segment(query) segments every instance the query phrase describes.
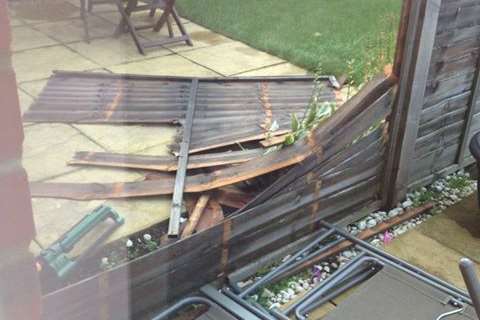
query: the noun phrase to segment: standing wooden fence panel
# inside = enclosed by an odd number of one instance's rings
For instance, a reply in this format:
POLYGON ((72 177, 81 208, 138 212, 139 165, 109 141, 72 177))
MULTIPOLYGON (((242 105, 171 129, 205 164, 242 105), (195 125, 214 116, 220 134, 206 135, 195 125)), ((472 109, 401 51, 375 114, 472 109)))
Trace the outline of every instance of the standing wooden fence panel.
POLYGON ((404 58, 400 76, 400 88, 395 107, 392 131, 392 142, 389 157, 389 167, 393 172, 393 179, 387 178, 385 186, 386 203, 391 206, 403 198, 407 191, 428 184, 441 175, 450 173, 471 164, 473 160, 468 150, 468 144, 472 136, 480 130, 480 119, 478 103, 480 44, 478 40, 480 33, 480 20, 476 14, 480 9, 480 2, 467 0, 425 0, 416 2, 411 7, 410 17, 418 17, 421 25, 409 24, 411 29, 406 39, 411 44, 404 53, 404 58))

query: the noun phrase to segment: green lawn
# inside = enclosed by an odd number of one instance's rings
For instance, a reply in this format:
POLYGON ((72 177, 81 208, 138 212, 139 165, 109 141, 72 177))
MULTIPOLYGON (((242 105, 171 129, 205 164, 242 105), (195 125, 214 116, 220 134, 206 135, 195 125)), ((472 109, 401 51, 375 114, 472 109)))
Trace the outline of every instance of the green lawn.
POLYGON ((339 75, 346 74, 357 82, 363 81, 366 76, 382 69, 384 64, 391 62, 395 45, 395 39, 401 8, 401 0, 177 0, 177 6, 182 15, 203 26, 283 58, 293 63, 313 71, 319 66, 322 73, 339 75))

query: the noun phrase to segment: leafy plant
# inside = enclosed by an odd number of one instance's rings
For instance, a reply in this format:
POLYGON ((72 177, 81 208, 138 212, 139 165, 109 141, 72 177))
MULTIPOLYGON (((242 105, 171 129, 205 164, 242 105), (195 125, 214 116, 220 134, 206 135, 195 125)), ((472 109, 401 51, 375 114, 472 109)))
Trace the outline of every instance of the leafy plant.
POLYGON ((267 154, 273 151, 277 151, 286 146, 292 145, 303 138, 320 124, 324 120, 332 115, 336 107, 335 103, 329 102, 320 102, 319 98, 322 86, 320 85, 318 80, 315 80, 315 86, 314 93, 310 102, 304 114, 303 118, 299 120, 296 114, 291 114, 291 132, 285 138, 282 144, 268 148, 265 154, 267 154))
POLYGON ((463 190, 469 187, 471 183, 470 179, 468 177, 459 175, 455 175, 457 176, 452 176, 448 181, 448 186, 453 189, 463 190))
POLYGON ((286 136, 283 146, 287 146, 293 144, 307 135, 312 129, 316 128, 321 121, 327 118, 332 114, 335 109, 334 104, 330 103, 311 103, 307 110, 306 115, 300 122, 295 114, 291 114, 291 133, 286 136))

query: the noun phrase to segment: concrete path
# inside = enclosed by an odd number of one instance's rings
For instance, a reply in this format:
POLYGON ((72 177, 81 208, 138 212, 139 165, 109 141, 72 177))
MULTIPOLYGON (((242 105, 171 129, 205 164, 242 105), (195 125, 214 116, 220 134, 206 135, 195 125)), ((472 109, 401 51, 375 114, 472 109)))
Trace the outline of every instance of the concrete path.
MULTIPOLYGON (((10 12, 13 35, 13 60, 19 88, 18 92, 23 112, 25 111, 42 89, 53 70, 67 70, 183 76, 221 76, 286 75, 306 74, 304 70, 274 56, 254 49, 242 43, 225 37, 184 19, 185 25, 194 43, 193 48, 180 43, 147 51, 147 56, 139 55, 129 34, 116 38, 111 36, 120 17, 112 4, 95 5, 93 14, 89 18, 92 43, 85 43, 82 22, 79 18, 79 0, 56 0, 47 2, 10 2, 10 12)), ((65 165, 77 150, 165 155, 176 130, 166 126, 147 127, 141 126, 76 125, 56 124, 25 124, 24 162, 31 181, 98 182, 135 181, 143 178, 140 173, 127 170, 84 168, 65 165)), ((43 246, 49 245, 89 211, 99 205, 100 201, 86 202, 49 199, 34 199, 33 204, 39 243, 43 246)), ((170 196, 126 201, 107 201, 125 217, 127 223, 116 231, 111 240, 136 232, 166 219, 169 214, 170 196)), ((146 39, 154 39, 160 36, 150 30, 141 31, 141 36, 146 39)), ((133 20, 140 22, 149 19, 147 13, 136 13, 133 20)), ((40 248, 34 247, 33 251, 38 252, 40 248)))

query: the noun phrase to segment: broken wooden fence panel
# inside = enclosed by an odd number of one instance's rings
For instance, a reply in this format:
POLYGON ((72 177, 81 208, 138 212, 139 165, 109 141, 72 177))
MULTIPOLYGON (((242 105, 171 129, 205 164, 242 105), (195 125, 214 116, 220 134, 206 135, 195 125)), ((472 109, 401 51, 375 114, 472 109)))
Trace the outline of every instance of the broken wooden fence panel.
MULTIPOLYGON (((372 123, 377 123, 385 118, 389 111, 390 99, 392 92, 391 86, 392 79, 382 79, 372 92, 367 88, 358 94, 374 104, 369 107, 365 106, 365 101, 361 99, 360 108, 345 106, 319 126, 316 130, 307 137, 291 146, 248 162, 209 173, 204 173, 186 177, 185 186, 185 192, 202 192, 233 184, 250 179, 294 165, 302 161, 330 144, 336 149, 344 147, 368 129, 372 123), (349 128, 340 136, 333 133, 339 129, 331 123, 339 124, 349 128)), ((174 182, 171 178, 162 180, 107 184, 98 183, 88 184, 60 183, 31 183, 32 195, 36 197, 55 197, 82 200, 137 197, 169 194, 173 192, 174 182)), ((321 159, 311 161, 313 167, 321 159)), ((301 171, 305 171, 304 167, 299 167, 301 171)))
MULTIPOLYGON (((302 117, 314 94, 320 102, 335 102, 336 98, 333 87, 333 80, 328 77, 320 77, 318 88, 313 77, 254 77, 250 78, 199 78, 199 87, 196 95, 197 99, 195 123, 192 134, 190 154, 245 142, 260 140, 290 132, 290 118, 292 113, 302 117), (273 123, 278 124, 278 129, 271 130, 273 123)), ((24 116, 24 121, 35 122, 100 123, 122 124, 129 123, 174 125, 184 123, 187 110, 191 78, 109 74, 69 72, 56 72, 49 80, 45 88, 24 116)), ((170 147, 173 153, 178 154, 180 147, 178 143, 173 143, 170 147)))

